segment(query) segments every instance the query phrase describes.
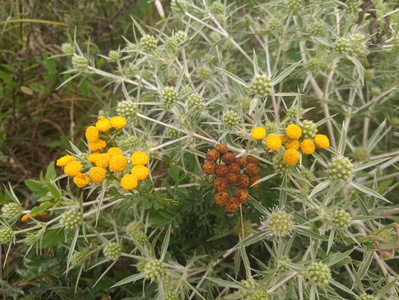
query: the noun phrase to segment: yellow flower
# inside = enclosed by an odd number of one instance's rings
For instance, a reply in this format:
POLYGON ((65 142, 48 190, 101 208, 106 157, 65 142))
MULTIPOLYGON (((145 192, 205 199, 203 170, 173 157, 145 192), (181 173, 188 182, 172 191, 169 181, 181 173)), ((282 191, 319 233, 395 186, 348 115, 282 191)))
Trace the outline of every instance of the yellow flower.
POLYGON ((285 151, 283 155, 283 159, 286 164, 291 166, 296 164, 299 160, 299 153, 297 150, 293 149, 289 149, 285 151))
POLYGON ((315 150, 315 143, 310 139, 306 139, 302 141, 301 146, 302 153, 307 154, 312 154, 315 150))
POLYGON ((293 149, 298 150, 300 145, 299 141, 296 139, 289 139, 287 143, 285 144, 285 148, 288 149, 293 149))
POLYGON ((124 156, 120 155, 114 155, 116 156, 112 156, 109 163, 109 169, 113 172, 118 173, 116 172, 121 172, 126 169, 127 165, 127 160, 124 156))
POLYGON ((286 136, 278 136, 280 139, 282 144, 284 144, 285 143, 287 139, 286 136))
POLYGON ((302 133, 302 132, 301 128, 298 125, 292 124, 288 126, 287 126, 285 130, 287 135, 290 139, 299 139, 302 133))
POLYGON ((95 164, 97 159, 98 159, 99 155, 101 155, 101 153, 98 153, 97 152, 89 154, 88 158, 87 159, 90 163, 95 164))
POLYGON ((113 147, 109 148, 107 153, 112 157, 112 156, 119 155, 123 155, 123 151, 120 148, 116 147, 113 147))
POLYGON ((104 148, 106 147, 106 142, 102 140, 97 140, 97 141, 89 143, 89 145, 88 146, 91 151, 95 152, 100 151, 104 148))
POLYGON ((149 174, 149 170, 148 168, 144 166, 139 165, 132 168, 131 174, 135 175, 137 178, 137 180, 142 180, 146 179, 149 174))
POLYGON ((99 130, 95 126, 91 126, 87 128, 85 133, 86 139, 90 142, 94 142, 98 140, 99 138, 99 130))
POLYGON ((137 177, 134 175, 130 174, 126 174, 122 177, 121 182, 121 186, 126 190, 132 190, 137 187, 137 177))
POLYGON ((262 127, 257 127, 255 128, 251 131, 251 135, 255 140, 260 141, 264 139, 266 135, 266 130, 262 127))
POLYGON ((65 167, 69 162, 74 161, 74 157, 70 155, 66 155, 62 157, 57 160, 56 165, 60 167, 65 167))
POLYGON ((104 118, 99 118, 99 119, 96 124, 96 127, 99 131, 104 132, 108 132, 111 128, 111 123, 108 119, 104 118))
POLYGON ((28 214, 27 214, 23 215, 23 217, 21 219, 22 222, 26 222, 30 219, 28 214))
POLYGON ((106 174, 106 169, 99 167, 95 167, 93 168, 92 168, 89 174, 90 180, 94 183, 98 183, 102 182, 105 178, 106 174))
POLYGON ((80 173, 81 167, 82 169, 82 164, 80 162, 76 161, 71 161, 65 166, 64 170, 65 174, 66 174, 72 177, 75 176, 80 173))
POLYGON ((96 158, 95 162, 94 162, 97 167, 106 168, 108 167, 109 163, 111 158, 109 154, 101 153, 96 158))
POLYGON ((125 118, 121 116, 115 116, 111 118, 110 122, 112 127, 113 127, 117 130, 119 130, 123 128, 127 123, 125 118))
POLYGON ((274 135, 270 135, 266 137, 266 144, 269 149, 273 150, 277 150, 281 148, 282 144, 281 145, 281 140, 278 136, 274 135))
POLYGON ((79 173, 74 177, 73 182, 80 188, 82 188, 86 186, 89 182, 89 178, 86 174, 82 173, 79 173))
POLYGON ((330 144, 328 137, 326 135, 318 134, 317 134, 314 139, 316 145, 320 148, 327 148, 331 145, 330 144))
POLYGON ((141 151, 137 151, 131 155, 131 163, 136 166, 139 165, 143 165, 147 164, 149 159, 148 160, 148 155, 141 151))

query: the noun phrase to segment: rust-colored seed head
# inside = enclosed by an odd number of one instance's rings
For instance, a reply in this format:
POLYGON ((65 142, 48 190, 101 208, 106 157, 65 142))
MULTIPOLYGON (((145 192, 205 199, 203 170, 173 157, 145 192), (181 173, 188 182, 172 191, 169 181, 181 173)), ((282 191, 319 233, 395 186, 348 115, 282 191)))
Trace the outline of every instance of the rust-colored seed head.
POLYGON ((220 154, 224 154, 228 152, 228 147, 224 144, 219 144, 215 146, 215 150, 219 152, 220 154))
POLYGON ((258 165, 257 165, 253 163, 248 163, 246 167, 246 173, 251 177, 253 177, 259 175, 259 169, 258 165))
POLYGON ((241 167, 236 163, 234 163, 228 166, 228 171, 229 173, 233 173, 237 174, 241 171, 241 167))
POLYGON ((259 183, 255 185, 253 185, 254 183, 260 179, 262 178, 259 176, 254 176, 250 178, 250 182, 251 188, 255 189, 260 187, 261 185, 261 183, 259 183))
POLYGON ((220 155, 218 151, 214 150, 209 150, 206 154, 206 159, 209 161, 216 161, 219 157, 220 155))
POLYGON ((250 183, 250 180, 248 176, 244 174, 240 174, 242 175, 239 175, 237 181, 237 186, 238 184, 239 188, 244 189, 248 187, 249 187, 250 183))
POLYGON ((222 157, 222 161, 227 165, 229 165, 235 163, 236 159, 235 155, 233 153, 229 152, 227 153, 225 153, 222 157))
POLYGON ((237 200, 241 203, 245 203, 248 199, 248 194, 247 190, 243 189, 237 189, 235 195, 237 200))
POLYGON ((239 158, 238 159, 237 157, 236 162, 242 169, 245 168, 247 164, 247 160, 241 157, 239 158))
POLYGON ((225 192, 218 192, 217 194, 216 192, 214 199, 215 199, 215 203, 220 206, 225 206, 229 200, 229 195, 225 192))
POLYGON ((239 209, 240 205, 238 201, 235 197, 230 197, 228 202, 227 203, 225 207, 227 212, 235 212, 239 209))
POLYGON ((218 177, 226 177, 226 176, 228 173, 228 167, 225 165, 218 165, 220 166, 216 166, 215 171, 215 175, 218 177))
POLYGON ((237 174, 233 173, 228 173, 226 176, 227 182, 228 180, 229 185, 233 185, 237 184, 238 176, 237 174))
POLYGON ((251 155, 249 155, 246 159, 248 164, 249 163, 259 164, 259 159, 258 159, 255 157, 251 155))
POLYGON ((224 178, 216 178, 214 182, 214 186, 217 192, 227 192, 229 188, 229 186, 228 181, 224 178))
POLYGON ((206 174, 210 175, 214 173, 215 171, 216 166, 215 162, 207 161, 203 164, 203 172, 206 174))

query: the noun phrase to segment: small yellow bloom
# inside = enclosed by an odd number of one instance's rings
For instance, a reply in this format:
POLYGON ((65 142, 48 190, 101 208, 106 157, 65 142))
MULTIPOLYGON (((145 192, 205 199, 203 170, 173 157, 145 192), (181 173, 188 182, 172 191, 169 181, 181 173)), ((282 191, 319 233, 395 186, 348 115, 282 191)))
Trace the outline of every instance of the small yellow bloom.
POLYGON ((280 139, 282 144, 286 143, 287 139, 286 136, 278 136, 280 139))
POLYGON ((105 118, 100 119, 100 117, 96 124, 97 129, 102 132, 108 132, 111 128, 111 124, 110 120, 109 120, 105 118))
POLYGON ((102 140, 97 140, 97 141, 89 143, 89 145, 88 146, 91 151, 95 152, 100 151, 106 147, 106 142, 102 140))
POLYGON ((299 139, 302 133, 302 132, 301 128, 298 125, 292 124, 288 126, 287 126, 285 130, 286 131, 286 135, 291 139, 299 139))
POLYGON ((107 153, 112 157, 112 156, 119 155, 123 155, 123 151, 120 148, 116 147, 113 147, 109 148, 107 153))
POLYGON ((109 168, 111 171, 116 173, 121 172, 126 169, 128 161, 127 160, 123 155, 114 155, 116 156, 112 156, 109 163, 109 168))
POLYGON ((266 130, 262 127, 257 127, 255 128, 251 131, 251 135, 255 140, 260 141, 264 139, 266 135, 266 130))
POLYGON ((88 158, 87 159, 90 163, 95 164, 96 161, 101 153, 98 153, 97 152, 89 154, 88 158))
POLYGON ((147 154, 141 151, 137 151, 131 155, 131 163, 136 166, 139 165, 144 165, 148 163, 149 159, 147 154))
POLYGON ((126 174, 122 177, 121 182, 121 186, 126 190, 132 190, 136 188, 137 186, 137 177, 134 175, 130 174, 126 174))
POLYGON ((80 162, 76 161, 71 161, 65 166, 64 170, 65 174, 66 174, 72 177, 75 176, 80 173, 81 167, 82 169, 82 164, 80 162))
POLYGON ((105 178, 106 174, 106 169, 99 167, 95 167, 93 168, 92 168, 89 174, 90 180, 94 183, 98 183, 102 182, 105 178))
POLYGON ((331 145, 330 144, 328 137, 326 135, 318 134, 317 134, 314 139, 316 146, 320 148, 327 148, 331 145))
POLYGON ((314 153, 315 149, 315 143, 310 139, 306 139, 302 141, 301 145, 301 149, 302 153, 306 154, 310 154, 314 153))
POLYGON ((86 139, 90 142, 94 142, 98 140, 99 138, 99 130, 98 128, 94 126, 91 126, 87 128, 85 133, 86 139))
POLYGON ((137 178, 137 180, 142 180, 146 179, 149 174, 149 170, 148 168, 144 166, 139 165, 132 168, 131 174, 135 175, 137 178))
POLYGON ((74 161, 74 157, 70 155, 66 155, 62 157, 57 160, 56 165, 60 167, 65 167, 69 162, 74 161))
POLYGON ((117 130, 119 130, 126 126, 127 122, 125 118, 121 116, 115 116, 111 118, 110 122, 112 127, 113 127, 117 130))
POLYGON ((96 157, 95 164, 97 167, 106 168, 108 167, 111 157, 109 154, 101 153, 96 157))
POLYGON ((26 222, 30 219, 28 214, 27 214, 23 215, 23 217, 21 219, 22 222, 26 222))
POLYGON ((86 174, 82 173, 79 173, 74 177, 73 182, 80 188, 82 188, 86 186, 89 182, 89 178, 86 174))
POLYGON ((266 137, 266 143, 267 147, 271 150, 277 150, 281 148, 282 144, 281 145, 281 140, 278 136, 274 135, 270 135, 266 137))
POLYGON ((283 155, 283 159, 286 164, 291 166, 296 164, 299 160, 299 153, 297 150, 293 149, 289 149, 285 151, 283 155))
POLYGON ((285 144, 285 148, 288 149, 293 149, 298 150, 300 145, 299 141, 296 139, 289 139, 287 143, 285 144))

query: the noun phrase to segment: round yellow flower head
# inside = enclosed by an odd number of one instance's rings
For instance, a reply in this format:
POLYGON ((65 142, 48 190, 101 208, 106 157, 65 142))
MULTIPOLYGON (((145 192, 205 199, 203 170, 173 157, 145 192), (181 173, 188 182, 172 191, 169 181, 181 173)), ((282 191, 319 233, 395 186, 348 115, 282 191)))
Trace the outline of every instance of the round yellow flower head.
POLYGON ((94 126, 91 126, 87 128, 85 133, 86 139, 90 142, 94 142, 98 140, 99 138, 99 130, 98 128, 94 126))
POLYGON ((65 174, 66 174, 72 177, 75 176, 80 173, 81 167, 82 169, 82 164, 79 162, 74 160, 74 161, 69 162, 65 167, 64 170, 65 174))
POLYGON ((148 168, 144 166, 139 165, 132 168, 131 174, 135 175, 137 178, 137 180, 142 180, 146 179, 149 174, 149 170, 148 168))
POLYGON ((286 131, 286 135, 291 139, 299 139, 302 133, 302 132, 301 128, 298 125, 292 124, 288 126, 287 126, 285 130, 286 131))
POLYGON ((270 135, 266 137, 266 143, 267 147, 271 150, 276 150, 280 149, 282 145, 281 140, 278 136, 274 135, 270 135))
POLYGON ((89 176, 92 183, 98 183, 102 182, 105 178, 106 174, 106 169, 99 167, 95 167, 90 170, 89 176))
POLYGON ((302 153, 306 154, 310 154, 314 153, 316 147, 314 141, 310 139, 306 139, 302 141, 301 145, 301 149, 302 153))
POLYGON ((283 159, 286 164, 291 166, 296 164, 299 160, 299 153, 297 150, 293 149, 289 149, 285 151, 283 155, 283 159))
POLYGON ((91 151, 95 152, 100 151, 106 147, 106 142, 102 140, 97 140, 97 141, 89 143, 89 145, 88 146, 91 151))
POLYGON ((282 144, 285 144, 287 140, 286 136, 278 136, 280 139, 282 144))
POLYGON ((121 172, 126 169, 128 162, 126 158, 122 155, 114 155, 116 156, 112 156, 109 163, 109 168, 111 171, 116 173, 121 172))
POLYGON ((79 173, 74 177, 73 182, 80 188, 82 188, 86 186, 89 182, 89 178, 86 174, 82 173, 79 173))
POLYGON ((109 154, 101 153, 102 154, 98 154, 98 156, 96 158, 95 162, 94 162, 97 167, 106 168, 108 167, 111 157, 109 154))
POLYGON ((316 146, 320 148, 327 148, 331 145, 330 144, 328 137, 326 135, 318 134, 317 134, 314 139, 316 146))
POLYGON ((110 122, 112 127, 113 127, 117 130, 119 130, 126 126, 127 122, 125 118, 121 116, 115 116, 111 118, 110 122))
POLYGON ((266 130, 262 127, 257 127, 255 128, 251 131, 251 135, 255 140, 260 141, 264 139, 266 135, 266 130))
POLYGON ((101 154, 102 153, 98 153, 97 152, 89 154, 88 158, 87 159, 90 163, 95 164, 98 158, 101 154))
POLYGON ((105 118, 100 118, 99 116, 99 119, 96 124, 96 127, 99 131, 104 132, 108 132, 111 128, 111 124, 110 120, 109 120, 105 118))
POLYGON ((130 174, 126 174, 122 177, 121 182, 121 186, 126 190, 132 190, 136 188, 137 186, 137 177, 134 175, 130 174))
POLYGON ((285 144, 285 148, 288 149, 293 149, 298 150, 300 145, 299 141, 296 139, 289 139, 287 143, 285 144))
POLYGON ((62 157, 57 160, 56 165, 60 167, 64 167, 70 162, 75 160, 73 156, 69 155, 66 155, 62 157))
POLYGON ((131 163, 136 166, 139 165, 144 165, 148 163, 149 159, 147 154, 141 151, 137 151, 131 155, 131 163))
POLYGON ((123 155, 123 151, 120 148, 116 147, 113 147, 109 148, 107 154, 108 152, 108 155, 112 156, 110 157, 117 155, 123 155))

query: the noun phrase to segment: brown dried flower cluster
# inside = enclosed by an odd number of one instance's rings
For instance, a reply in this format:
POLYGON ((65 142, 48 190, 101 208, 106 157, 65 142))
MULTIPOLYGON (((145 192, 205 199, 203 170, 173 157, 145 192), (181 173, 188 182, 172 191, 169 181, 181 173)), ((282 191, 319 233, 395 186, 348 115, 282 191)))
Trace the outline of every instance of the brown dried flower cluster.
MULTIPOLYGON (((245 203, 248 199, 248 193, 247 189, 260 178, 259 173, 259 160, 253 156, 249 156, 246 158, 238 158, 232 153, 228 151, 228 147, 223 144, 217 144, 214 150, 209 150, 206 154, 207 161, 204 162, 203 167, 203 172, 208 175, 216 175, 214 182, 214 187, 216 191, 215 198, 215 203, 220 206, 225 207, 227 212, 235 212, 240 208, 240 204, 245 203)), ((260 183, 251 187, 256 188, 260 187, 260 183)))

